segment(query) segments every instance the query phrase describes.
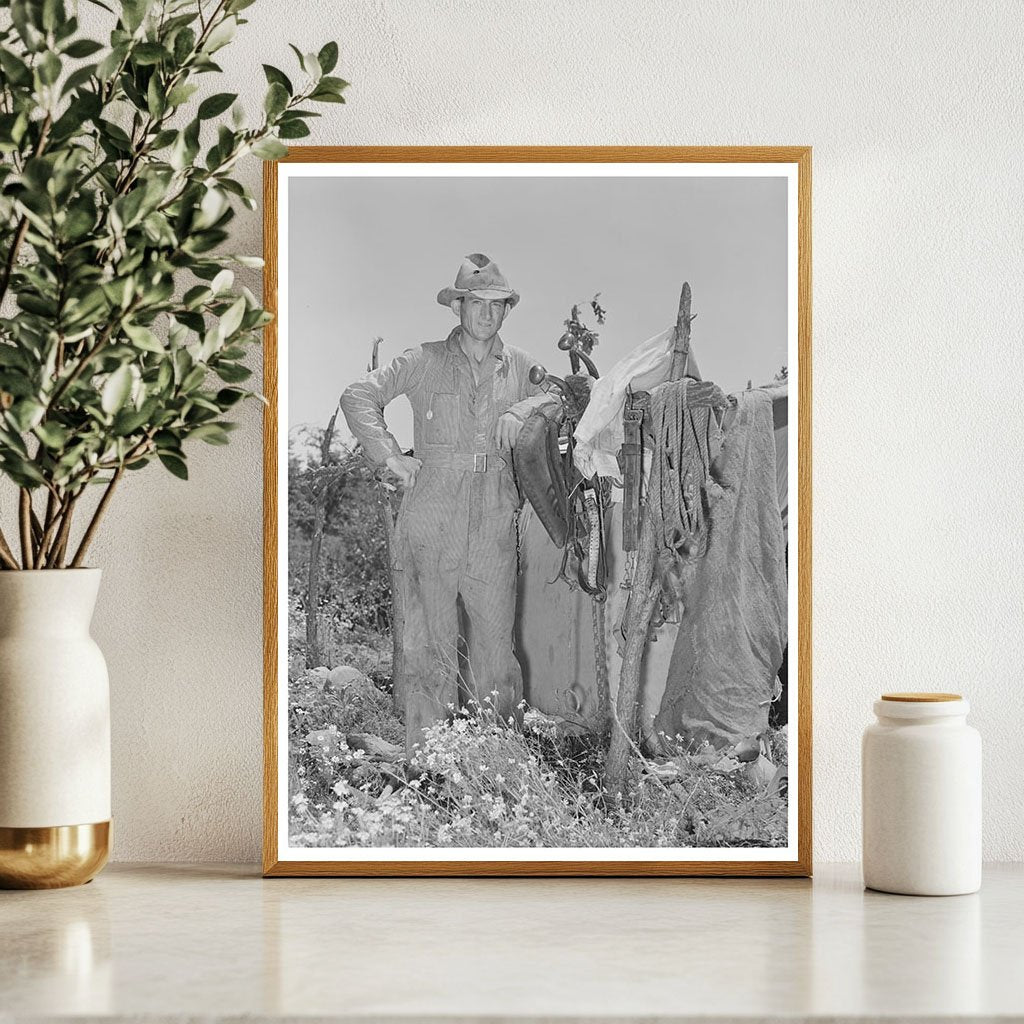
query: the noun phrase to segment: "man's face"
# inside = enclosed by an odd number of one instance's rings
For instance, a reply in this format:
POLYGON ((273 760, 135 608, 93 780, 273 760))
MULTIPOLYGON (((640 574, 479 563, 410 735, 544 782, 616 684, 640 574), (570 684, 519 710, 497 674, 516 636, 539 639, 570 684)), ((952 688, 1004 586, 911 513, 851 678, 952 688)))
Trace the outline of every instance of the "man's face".
POLYGON ((507 310, 506 300, 502 299, 489 300, 470 295, 462 298, 460 305, 460 320, 463 331, 476 340, 482 342, 490 341, 499 331, 507 310))

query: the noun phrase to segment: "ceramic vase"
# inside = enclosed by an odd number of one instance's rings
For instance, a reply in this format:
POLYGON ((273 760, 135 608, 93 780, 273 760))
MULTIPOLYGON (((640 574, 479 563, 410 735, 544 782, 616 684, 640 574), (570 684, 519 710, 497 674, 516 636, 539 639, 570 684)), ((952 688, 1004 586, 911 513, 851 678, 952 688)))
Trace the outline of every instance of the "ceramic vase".
POLYGON ((28 571, 0 570, 0 888, 53 888, 81 884, 92 879, 108 860, 110 840, 110 727, 108 675, 103 655, 89 633, 102 571, 87 568, 28 571))

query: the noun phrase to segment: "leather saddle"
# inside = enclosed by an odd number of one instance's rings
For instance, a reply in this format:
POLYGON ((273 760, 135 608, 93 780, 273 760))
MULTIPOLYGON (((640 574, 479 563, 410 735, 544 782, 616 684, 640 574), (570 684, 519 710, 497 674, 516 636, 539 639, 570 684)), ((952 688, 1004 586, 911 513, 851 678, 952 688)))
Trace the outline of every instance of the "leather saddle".
POLYGON ((565 378, 562 407, 555 411, 536 410, 527 420, 520 432, 515 449, 516 471, 521 492, 530 503, 555 546, 564 551, 559 577, 593 595, 603 595, 606 586, 603 514, 607 504, 606 490, 598 480, 585 481, 576 469, 573 454, 573 431, 588 402, 591 378, 579 374, 565 378), (561 433, 566 433, 565 452, 560 443, 561 433))
POLYGON ((568 538, 569 520, 568 493, 565 465, 559 445, 559 435, 564 413, 560 409, 550 413, 536 409, 526 420, 517 439, 515 450, 515 467, 521 492, 530 503, 554 544, 560 548, 565 547, 568 538))

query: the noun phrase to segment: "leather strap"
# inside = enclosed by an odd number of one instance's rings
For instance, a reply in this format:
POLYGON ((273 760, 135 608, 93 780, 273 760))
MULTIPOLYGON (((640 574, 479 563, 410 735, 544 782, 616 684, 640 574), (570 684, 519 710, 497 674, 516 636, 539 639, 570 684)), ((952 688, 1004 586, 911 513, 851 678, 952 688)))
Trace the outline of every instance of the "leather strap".
POLYGON ((463 471, 482 472, 495 472, 509 467, 508 459, 503 455, 495 452, 485 453, 432 453, 424 452, 421 458, 422 466, 433 468, 445 468, 463 471))

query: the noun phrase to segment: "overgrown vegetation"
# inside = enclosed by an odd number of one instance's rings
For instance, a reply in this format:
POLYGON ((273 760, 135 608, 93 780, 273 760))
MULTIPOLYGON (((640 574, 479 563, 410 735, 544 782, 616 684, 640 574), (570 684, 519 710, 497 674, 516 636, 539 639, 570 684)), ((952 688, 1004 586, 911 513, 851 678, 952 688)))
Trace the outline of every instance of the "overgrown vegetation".
MULTIPOLYGON (((350 675, 346 685, 332 685, 325 670, 304 672, 292 685, 289 721, 290 844, 295 846, 532 847, 693 847, 782 846, 787 842, 787 801, 735 765, 717 765, 705 757, 681 754, 670 760, 675 776, 664 779, 654 765, 639 757, 631 758, 628 794, 622 801, 612 799, 603 784, 605 751, 595 736, 565 735, 552 720, 526 708, 522 727, 498 721, 487 707, 459 714, 429 730, 424 747, 410 767, 403 764, 399 751, 405 732, 392 711, 390 696, 367 680, 350 675)), ((786 764, 785 734, 772 737, 775 759, 786 764)))
POLYGON ((374 475, 358 449, 352 450, 337 442, 330 446, 324 459, 321 431, 301 431, 292 437, 289 448, 288 533, 289 629, 289 675, 293 677, 309 664, 306 626, 309 565, 317 502, 322 503, 323 533, 320 555, 320 577, 315 610, 319 650, 312 662, 333 666, 351 664, 377 679, 391 678, 391 611, 390 580, 377 485, 374 475), (379 668, 367 661, 370 657, 385 659, 379 668))

